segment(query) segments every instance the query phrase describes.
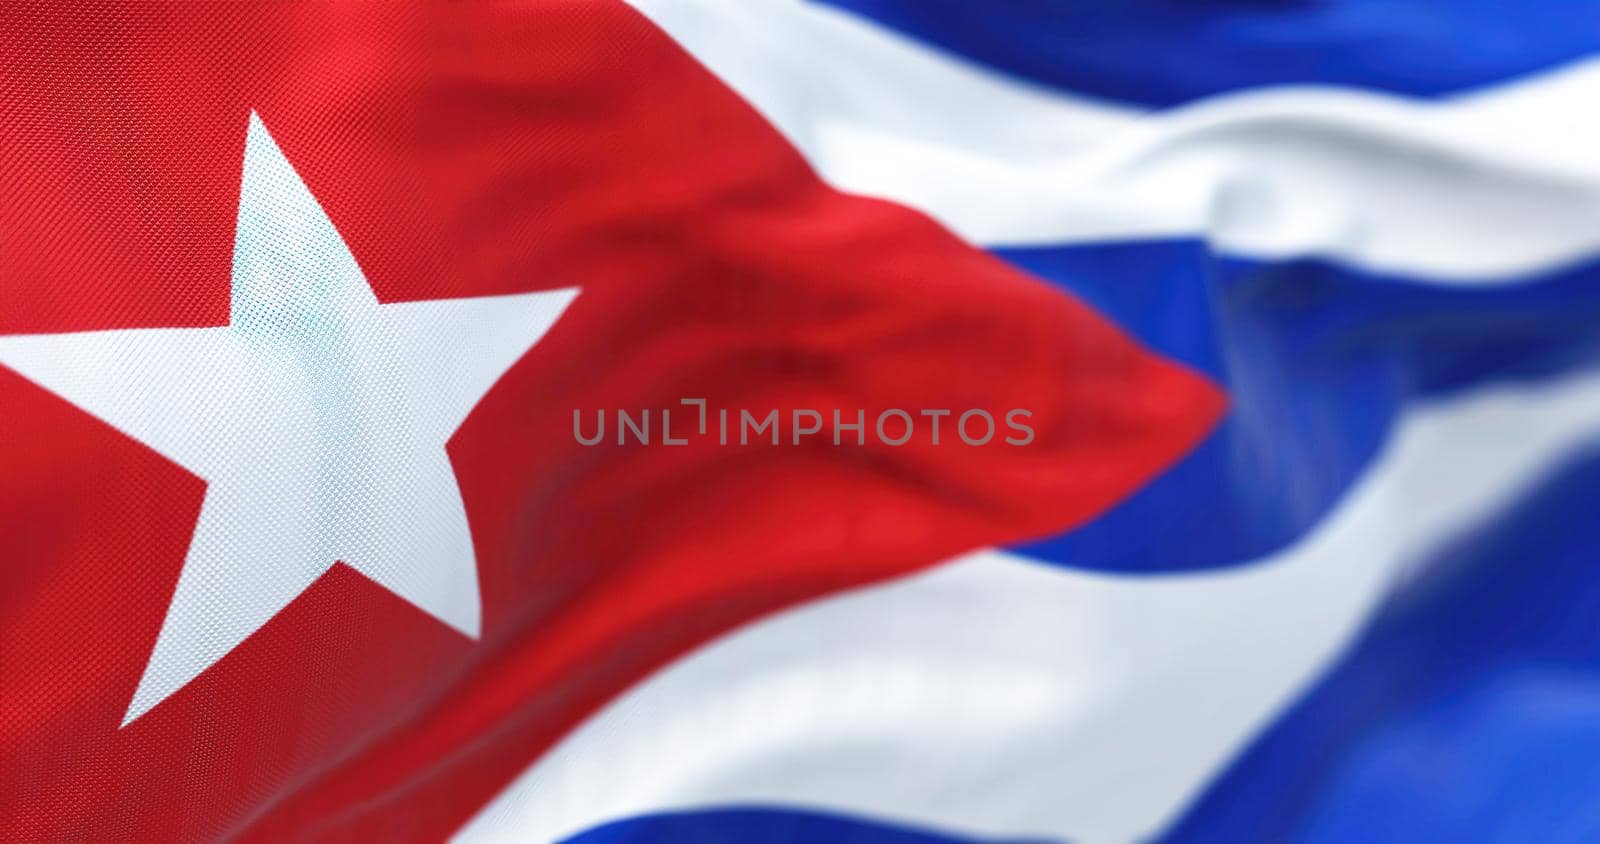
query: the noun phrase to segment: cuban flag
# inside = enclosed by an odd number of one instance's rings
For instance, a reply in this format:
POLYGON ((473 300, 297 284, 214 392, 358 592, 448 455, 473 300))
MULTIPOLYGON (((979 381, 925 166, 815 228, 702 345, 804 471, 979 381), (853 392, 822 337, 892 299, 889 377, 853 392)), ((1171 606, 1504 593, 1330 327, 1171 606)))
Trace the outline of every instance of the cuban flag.
POLYGON ((1265 0, 965 3, 947 0, 529 0, 379 3, 0 3, 0 841, 966 842, 1596 841, 1600 829, 1600 153, 1600 5, 1581 0, 1265 0))

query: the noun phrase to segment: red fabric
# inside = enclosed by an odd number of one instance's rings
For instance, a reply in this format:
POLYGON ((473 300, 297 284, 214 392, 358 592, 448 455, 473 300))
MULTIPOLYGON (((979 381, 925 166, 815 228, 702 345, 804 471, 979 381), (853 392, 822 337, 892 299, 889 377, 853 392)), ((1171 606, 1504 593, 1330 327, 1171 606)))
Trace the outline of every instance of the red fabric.
POLYGON ((315 5, 222 3, 80 7, 5 3, 0 20, 0 334, 225 323, 246 117, 254 109, 325 208, 384 302, 578 286, 584 291, 563 319, 486 397, 449 445, 477 545, 485 634, 474 643, 341 565, 205 674, 125 729, 117 727, 149 654, 184 558, 205 482, 0 366, 0 838, 196 837, 431 838, 448 833, 584 715, 675 656, 751 618, 833 591, 910 572, 967 549, 1056 533, 1096 515, 1184 453, 1218 418, 1223 398, 1204 378, 1144 351, 1090 310, 964 243, 913 210, 830 190, 758 115, 637 14, 613 2, 315 5), (941 445, 795 446, 579 447, 572 438, 572 410, 662 408, 687 395, 730 408, 940 408, 1033 409, 1037 440, 1029 447, 941 445))

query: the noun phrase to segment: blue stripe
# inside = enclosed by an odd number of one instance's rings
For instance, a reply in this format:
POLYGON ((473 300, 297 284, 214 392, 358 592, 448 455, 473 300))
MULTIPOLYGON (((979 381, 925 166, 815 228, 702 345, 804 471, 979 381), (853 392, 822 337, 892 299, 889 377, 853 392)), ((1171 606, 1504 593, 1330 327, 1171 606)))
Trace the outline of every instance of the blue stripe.
POLYGON ((566 840, 564 844, 766 844, 810 844, 814 842, 837 842, 841 844, 971 844, 977 840, 840 815, 775 808, 740 808, 657 814, 627 819, 597 827, 566 840))
POLYGON ((1600 451, 1571 465, 1505 518, 1437 555, 1422 576, 1387 606, 1352 652, 1218 780, 1166 838, 1170 842, 1294 841, 1327 842, 1448 841, 1600 841, 1600 551, 1596 551, 1596 500, 1600 500, 1600 451))
POLYGON ((1015 549, 1046 562, 1120 572, 1163 572, 1233 565, 1261 557, 1295 540, 1325 515, 1379 450, 1403 402, 1489 382, 1538 377, 1600 359, 1600 262, 1504 284, 1449 287, 1354 270, 1320 260, 1262 262, 1219 257, 1195 240, 998 250, 1004 259, 1083 298, 1155 349, 1214 378, 1230 392, 1229 417, 1195 452, 1124 503, 1082 529, 1015 549))
POLYGON ((1081 2, 1057 0, 824 0, 979 62, 1053 86, 1101 98, 1163 107, 1222 92, 1267 85, 1314 83, 1372 88, 1431 97, 1490 84, 1563 64, 1600 51, 1600 3, 1595 0, 1331 0, 1132 0, 1081 2))

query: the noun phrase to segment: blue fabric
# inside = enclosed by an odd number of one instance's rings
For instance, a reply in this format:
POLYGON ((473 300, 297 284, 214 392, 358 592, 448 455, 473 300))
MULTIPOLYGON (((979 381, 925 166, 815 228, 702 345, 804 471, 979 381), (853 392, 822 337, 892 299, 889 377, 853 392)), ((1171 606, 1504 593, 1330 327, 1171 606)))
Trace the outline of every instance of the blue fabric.
POLYGON ((976 840, 839 815, 774 808, 740 808, 648 815, 606 824, 565 840, 564 844, 812 844, 816 842, 836 842, 840 844, 970 844, 976 840))
POLYGON ((1414 582, 1390 602, 1350 653, 1216 781, 1165 840, 1169 842, 1298 841, 1311 842, 1524 841, 1600 841, 1600 551, 1595 546, 1595 501, 1600 500, 1599 451, 1571 465, 1505 518, 1437 554, 1414 582))
POLYGON ((1321 260, 1262 262, 1217 256, 1197 240, 997 250, 1006 260, 1081 297, 1151 347, 1214 378, 1229 392, 1230 412, 1214 434, 1184 460, 1112 511, 1078 530, 1013 549, 1047 563, 1127 573, 1160 573, 1244 564, 1287 545, 1320 520, 1374 458, 1403 403, 1494 381, 1534 378, 1596 361, 1600 347, 1600 263, 1588 263, 1535 277, 1477 286, 1441 285, 1354 270, 1321 260))
POLYGON ((1424 97, 1447 94, 1544 70, 1600 51, 1600 2, 1593 0, 1293 0, 930 0, 822 0, 984 64, 1052 86, 1100 98, 1164 107, 1219 93, 1266 85, 1323 84, 1365 87, 1424 97))

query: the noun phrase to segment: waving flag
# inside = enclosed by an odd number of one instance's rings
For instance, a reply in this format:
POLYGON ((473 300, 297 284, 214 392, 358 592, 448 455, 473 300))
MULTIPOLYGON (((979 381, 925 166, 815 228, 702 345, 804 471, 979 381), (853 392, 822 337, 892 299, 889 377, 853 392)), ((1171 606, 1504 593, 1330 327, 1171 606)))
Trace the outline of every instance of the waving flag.
POLYGON ((1600 434, 1600 173, 1598 32, 1569 4, 1276 3, 976 4, 882 0, 574 2, 472 4, 8 4, 0 20, 0 838, 23 840, 947 841, 952 840, 1581 840, 1600 834, 1600 717, 1590 451, 1600 434))

